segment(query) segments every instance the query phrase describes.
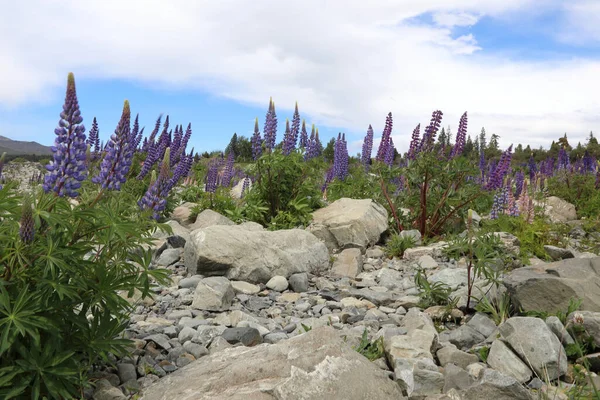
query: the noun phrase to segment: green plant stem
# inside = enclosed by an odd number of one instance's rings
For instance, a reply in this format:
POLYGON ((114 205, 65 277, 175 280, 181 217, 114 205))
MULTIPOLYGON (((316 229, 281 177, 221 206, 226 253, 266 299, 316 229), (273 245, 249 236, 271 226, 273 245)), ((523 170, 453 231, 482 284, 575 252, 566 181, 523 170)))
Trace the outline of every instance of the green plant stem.
POLYGON ((383 178, 382 177, 380 181, 383 194, 387 201, 395 221, 397 226, 398 232, 400 232, 404 230, 402 225, 400 221, 394 206, 388 194, 383 178))

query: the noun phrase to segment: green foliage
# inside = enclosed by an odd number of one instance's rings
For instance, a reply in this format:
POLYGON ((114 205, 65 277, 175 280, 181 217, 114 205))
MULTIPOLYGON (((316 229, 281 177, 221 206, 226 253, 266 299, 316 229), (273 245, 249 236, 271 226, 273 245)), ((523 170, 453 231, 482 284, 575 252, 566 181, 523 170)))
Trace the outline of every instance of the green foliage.
POLYGON ((263 155, 250 170, 250 174, 256 176, 251 189, 243 199, 246 209, 252 212, 243 214, 249 219, 264 224, 273 228, 303 226, 309 222, 310 213, 317 208, 321 207, 321 194, 319 187, 322 178, 319 160, 305 162, 301 153, 297 151, 286 156, 277 151, 263 155), (266 213, 261 212, 266 207, 266 213))
POLYGON ((196 205, 192 208, 190 218, 194 220, 199 213, 207 209, 211 209, 223 215, 227 215, 227 210, 232 210, 237 207, 237 203, 230 193, 230 188, 218 187, 215 193, 205 192, 198 186, 190 186, 185 188, 181 195, 181 200, 196 203, 196 205))
POLYGON ((411 236, 407 236, 405 237, 398 234, 392 234, 387 243, 386 242, 385 252, 388 257, 402 257, 405 251, 406 250, 415 246, 415 239, 411 236))
POLYGON ((311 331, 312 329, 312 327, 310 326, 304 325, 306 324, 301 323, 301 326, 305 333, 311 331))
POLYGON ((512 304, 510 296, 506 291, 499 297, 493 297, 491 301, 485 294, 476 300, 479 300, 474 310, 488 314, 492 318, 496 325, 499 325, 515 314, 515 310, 512 304))
POLYGON ((371 361, 381 358, 384 354, 384 347, 383 336, 381 336, 377 339, 373 341, 369 341, 368 336, 368 332, 366 328, 365 328, 362 335, 360 343, 356 346, 355 350, 364 356, 371 361))
POLYGON ((556 196, 571 203, 575 206, 579 217, 584 217, 598 220, 600 217, 600 191, 596 189, 595 184, 596 179, 594 174, 586 174, 584 175, 567 173, 569 174, 560 174, 547 180, 547 189, 549 195, 556 196))
POLYGON ((489 355, 490 347, 486 346, 483 346, 477 350, 477 354, 482 362, 486 363, 489 355))
MULTIPOLYGON (((464 229, 464 222, 468 208, 474 209, 479 212, 488 210, 491 203, 491 196, 469 177, 479 175, 476 166, 464 157, 458 157, 446 162, 440 162, 435 153, 421 153, 405 167, 398 170, 382 171, 382 176, 386 182, 390 182, 393 177, 401 175, 405 178, 404 188, 399 193, 394 202, 397 209, 402 207, 410 210, 408 218, 412 226, 416 227, 424 238, 437 236, 449 232, 459 232, 464 229)), ((394 191, 387 189, 388 194, 394 191)))
POLYGON ((72 398, 80 396, 81 388, 87 384, 86 375, 92 366, 108 360, 109 354, 122 355, 131 342, 121 337, 132 307, 123 296, 136 294, 143 298, 151 295, 150 286, 153 281, 166 283, 167 270, 149 270, 152 254, 142 246, 151 244, 151 230, 161 226, 152 221, 147 213, 140 213, 135 199, 125 191, 106 193, 101 196, 84 186, 78 205, 73 205, 66 199, 36 192, 33 203, 34 237, 30 243, 20 239, 19 228, 23 198, 7 185, 0 193, 0 333, 0 398, 72 398))
POLYGON ((349 167, 349 175, 343 181, 336 179, 331 182, 327 188, 327 197, 329 201, 334 201, 343 198, 362 199, 371 198, 381 204, 379 184, 377 177, 366 173, 363 165, 358 163, 352 163, 349 167))
POLYGON ((436 305, 446 305, 454 301, 449 297, 452 290, 448 285, 442 282, 429 283, 425 270, 421 268, 418 268, 414 280, 416 285, 420 291, 419 295, 420 299, 419 306, 422 308, 427 308, 436 305))

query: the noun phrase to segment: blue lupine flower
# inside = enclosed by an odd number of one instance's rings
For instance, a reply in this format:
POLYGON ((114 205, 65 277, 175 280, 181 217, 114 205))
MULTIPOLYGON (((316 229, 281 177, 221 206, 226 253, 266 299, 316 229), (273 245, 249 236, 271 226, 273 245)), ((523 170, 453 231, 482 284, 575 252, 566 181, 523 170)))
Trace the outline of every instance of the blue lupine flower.
POLYGON ((262 154, 262 142, 261 133, 259 132, 258 119, 259 118, 256 118, 254 132, 251 138, 251 142, 253 159, 256 160, 260 158, 262 154))
POLYGON ((371 156, 373 144, 373 138, 374 134, 373 129, 371 125, 369 125, 366 136, 365 137, 363 143, 361 157, 362 164, 365 166, 365 170, 369 171, 368 170, 371 163, 371 156))
POLYGON ((384 162, 386 155, 389 151, 390 142, 393 123, 392 118, 392 113, 387 114, 385 126, 383 131, 381 140, 376 157, 378 161, 384 162))

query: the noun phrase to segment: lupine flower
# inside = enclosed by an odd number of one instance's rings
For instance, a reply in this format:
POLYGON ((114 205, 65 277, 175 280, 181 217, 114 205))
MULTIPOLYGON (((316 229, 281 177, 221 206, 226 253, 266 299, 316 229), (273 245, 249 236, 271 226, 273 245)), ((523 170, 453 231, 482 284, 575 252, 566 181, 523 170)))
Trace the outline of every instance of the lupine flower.
POLYGON ((520 214, 528 223, 532 223, 534 214, 533 201, 529 196, 528 187, 527 181, 524 181, 522 193, 519 199, 518 204, 520 214))
POLYGON ((411 160, 415 158, 417 153, 420 146, 420 125, 419 123, 413 131, 410 144, 409 150, 406 158, 411 159, 411 160))
POLYGON ((161 164, 159 173, 157 178, 152 180, 151 184, 144 195, 138 203, 141 210, 149 209, 153 211, 152 217, 157 221, 160 217, 160 213, 165 209, 168 193, 171 187, 170 166, 170 150, 168 147, 165 151, 165 155, 161 164))
POLYGON ((284 155, 288 155, 294 150, 295 146, 295 141, 293 140, 293 136, 290 127, 289 121, 290 120, 286 119, 286 126, 284 135, 283 146, 282 150, 284 155))
POLYGON ((92 124, 92 128, 90 129, 88 137, 86 141, 86 144, 94 148, 94 153, 96 154, 99 152, 100 148, 100 144, 99 133, 98 124, 96 118, 94 116, 92 124))
POLYGON ((371 125, 369 125, 366 136, 365 137, 363 143, 361 157, 362 164, 365 166, 365 170, 369 171, 369 167, 371 163, 371 156, 373 144, 373 138, 374 134, 373 129, 371 125))
POLYGON ((512 191, 512 187, 508 187, 508 200, 506 210, 509 216, 514 217, 518 217, 520 214, 519 209, 516 202, 515 196, 514 196, 512 191))
POLYGON ((179 161, 180 152, 180 147, 183 137, 183 130, 182 126, 176 126, 173 136, 170 148, 171 156, 170 162, 171 164, 171 168, 173 168, 175 164, 179 161))
POLYGON ((225 168, 223 174, 222 180, 221 182, 222 186, 229 187, 233 176, 234 163, 235 157, 233 150, 231 150, 228 154, 226 163, 225 164, 225 168))
POLYGON ((295 111, 293 115, 291 130, 290 144, 291 144, 293 150, 296 146, 300 130, 300 117, 298 109, 298 104, 296 101, 295 107, 295 111))
POLYGON ((148 152, 150 147, 155 145, 155 140, 161 125, 162 113, 158 118, 155 124, 155 127, 151 133, 149 137, 144 140, 144 144, 142 148, 143 153, 144 152, 148 152))
POLYGON ((220 167, 223 159, 219 157, 210 161, 206 177, 205 186, 205 191, 211 193, 215 192, 219 183, 218 175, 220 167))
POLYGON ((315 138, 315 148, 316 156, 320 156, 322 154, 323 150, 323 146, 319 138, 319 135, 318 128, 316 129, 315 138))
POLYGON ((31 201, 27 194, 23 199, 22 212, 20 221, 20 225, 19 234, 21 241, 27 244, 32 242, 34 238, 34 222, 31 201))
POLYGON ((487 185, 487 190, 492 190, 500 188, 502 185, 503 180, 509 170, 512 156, 512 144, 506 151, 502 153, 500 160, 494 171, 491 175, 487 185))
POLYGON ((435 137, 440 126, 443 114, 440 110, 433 111, 432 117, 430 123, 425 130, 422 141, 420 143, 419 152, 428 152, 432 150, 435 141, 435 137))
POLYGON ((321 190, 324 194, 326 190, 329 183, 334 179, 335 175, 335 169, 333 164, 327 171, 325 177, 325 181, 321 189, 321 190))
POLYGON ((304 119, 302 121, 302 126, 300 134, 299 143, 299 147, 302 148, 306 148, 308 144, 308 136, 306 128, 306 123, 304 119))
POLYGON ((114 133, 107 144, 107 148, 100 166, 100 172, 96 176, 92 178, 92 182, 100 185, 103 190, 120 190, 121 184, 125 182, 132 162, 133 152, 131 148, 130 131, 130 111, 129 102, 125 100, 121 118, 114 133))
POLYGON ((466 112, 461 116, 457 133, 455 145, 454 145, 450 154, 450 159, 461 155, 464 149, 467 131, 467 122, 468 124, 467 112, 466 112))
POLYGON ((522 191, 524 182, 524 176, 523 172, 519 170, 515 175, 515 191, 514 196, 518 199, 522 191))
POLYGON ((255 120, 255 125, 254 132, 251 138, 252 154, 254 160, 256 160, 260 158, 262 154, 262 142, 261 133, 259 132, 258 119, 257 117, 255 120))
POLYGON ((191 123, 188 123, 188 125, 186 129, 186 131, 181 141, 180 146, 180 154, 184 154, 186 150, 188 142, 191 137, 192 132, 191 123))
POLYGON ((569 170, 570 166, 570 162, 569 157, 567 150, 563 147, 559 150, 558 157, 558 162, 557 169, 560 170, 564 169, 565 170, 569 170))
POLYGON ((74 75, 69 72, 65 102, 60 116, 59 125, 55 130, 56 137, 55 144, 51 148, 53 152, 53 159, 46 167, 49 173, 45 177, 43 188, 46 193, 53 191, 59 196, 78 197, 77 189, 81 186, 81 182, 87 177, 86 160, 86 152, 87 148, 85 130, 77 99, 74 75))
POLYGON ((312 127, 310 139, 308 139, 306 150, 304 157, 305 161, 309 161, 309 160, 318 156, 318 151, 315 132, 315 127, 313 123, 312 127))
POLYGON ((376 157, 378 161, 384 162, 386 155, 389 151, 390 142, 392 129, 393 125, 392 116, 391 112, 387 115, 384 129, 376 157))
POLYGON ((389 166, 392 166, 393 164, 395 153, 395 148, 393 142, 393 140, 390 136, 389 143, 387 148, 387 152, 384 158, 384 163, 389 166))
POLYGON ((491 211, 490 218, 491 219, 497 219, 499 215, 503 213, 505 205, 504 201, 504 197, 502 192, 495 192, 491 211))
POLYGON ((584 156, 582 160, 582 164, 583 174, 592 173, 595 171, 595 165, 596 163, 594 159, 589 153, 586 149, 584 156))
POLYGON ((334 177, 340 180, 344 180, 348 174, 348 155, 346 143, 345 139, 345 135, 343 136, 339 132, 338 138, 335 144, 334 151, 334 177))
POLYGON ((248 191, 250 183, 250 179, 247 177, 245 177, 243 181, 241 193, 241 197, 242 199, 247 191, 248 191))
POLYGON ((131 131, 130 138, 131 149, 134 153, 136 151, 141 141, 143 133, 143 127, 140 132, 139 123, 139 114, 136 114, 136 117, 134 121, 133 127, 131 131))
POLYGON ((264 131, 264 141, 266 149, 270 151, 274 149, 276 141, 277 121, 275 107, 274 103, 271 97, 268 111, 266 115, 265 122, 264 131))
POLYGON ((534 181, 533 180, 537 171, 537 166, 533 156, 533 154, 531 154, 528 162, 529 170, 529 174, 530 180, 534 181))

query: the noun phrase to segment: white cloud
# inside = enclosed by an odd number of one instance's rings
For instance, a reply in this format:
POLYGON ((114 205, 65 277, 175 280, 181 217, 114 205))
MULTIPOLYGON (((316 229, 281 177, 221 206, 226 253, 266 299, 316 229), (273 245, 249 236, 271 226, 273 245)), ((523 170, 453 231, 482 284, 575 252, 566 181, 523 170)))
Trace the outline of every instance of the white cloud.
MULTIPOLYGON (((434 108, 444 111, 444 125, 457 126, 459 117, 466 109, 469 113, 469 133, 477 133, 481 127, 500 135, 502 144, 525 142, 538 146, 566 131, 572 139, 582 138, 598 126, 600 82, 597 78, 600 62, 592 59, 572 59, 556 62, 528 62, 508 59, 480 46, 472 33, 455 37, 453 27, 474 25, 482 17, 507 18, 513 13, 524 14, 540 7, 537 0, 380 0, 376 7, 359 0, 305 0, 301 2, 224 0, 120 1, 31 0, 4 4, 0 24, 0 106, 10 107, 42 101, 63 90, 66 73, 73 70, 78 78, 121 78, 174 87, 195 87, 245 103, 266 107, 269 96, 273 96, 280 112, 288 112, 298 99, 301 112, 318 124, 343 127, 350 132, 364 132, 370 122, 379 135, 389 110, 394 113, 394 142, 404 151, 417 122, 426 125, 434 108), (434 24, 416 23, 414 17, 431 12, 434 24)), ((585 17, 573 7, 571 22, 585 17)), ((353 154, 361 148, 351 146, 353 154)))

